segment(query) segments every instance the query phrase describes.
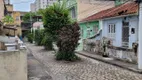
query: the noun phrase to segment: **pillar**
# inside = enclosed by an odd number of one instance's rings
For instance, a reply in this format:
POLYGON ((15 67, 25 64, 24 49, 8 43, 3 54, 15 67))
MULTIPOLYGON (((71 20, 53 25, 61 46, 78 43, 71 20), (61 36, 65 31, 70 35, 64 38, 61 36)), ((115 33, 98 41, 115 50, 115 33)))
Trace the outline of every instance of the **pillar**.
POLYGON ((139 11, 139 34, 138 38, 139 36, 139 42, 138 40, 139 45, 138 54, 138 68, 141 69, 142 69, 142 3, 140 3, 140 4, 139 8, 140 6, 139 11))

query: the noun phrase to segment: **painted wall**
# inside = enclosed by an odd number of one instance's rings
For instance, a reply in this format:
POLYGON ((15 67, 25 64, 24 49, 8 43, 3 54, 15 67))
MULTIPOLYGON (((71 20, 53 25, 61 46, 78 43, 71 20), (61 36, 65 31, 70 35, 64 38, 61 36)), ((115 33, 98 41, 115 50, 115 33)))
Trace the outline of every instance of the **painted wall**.
POLYGON ((112 19, 104 20, 103 22, 102 35, 102 37, 106 37, 109 38, 108 31, 108 25, 111 24, 115 24, 116 27, 115 30, 116 31, 114 39, 112 39, 113 43, 113 45, 117 47, 121 47, 122 45, 122 18, 114 18, 116 19, 112 19))
POLYGON ((128 1, 129 0, 115 0, 115 5, 117 6, 122 4, 128 1))
MULTIPOLYGON (((115 23, 116 27, 115 31, 116 30, 115 38, 111 40, 113 40, 113 45, 117 47, 122 47, 122 24, 123 18, 113 18, 115 19, 111 19, 103 20, 103 27, 102 36, 105 37, 109 38, 108 33, 108 25, 111 24, 115 23)), ((136 16, 128 16, 127 18, 126 16, 126 21, 130 22, 129 23, 129 48, 132 48, 132 43, 137 42, 138 42, 138 17, 136 16), (132 28, 136 29, 135 30, 135 31, 134 35, 132 32, 131 34, 132 28)))
POLYGON ((26 52, 25 50, 22 50, 18 51, 0 51, 0 74, 1 72, 0 76, 0 80, 27 80, 27 57, 26 52))
POLYGON ((129 48, 132 48, 132 44, 135 42, 138 42, 138 23, 139 19, 138 21, 138 16, 133 16, 128 18, 129 20, 129 24, 130 22, 129 27, 130 25, 129 32, 129 36, 130 34, 129 39, 129 48), (136 29, 135 30, 135 33, 133 33, 135 34, 131 33, 132 28, 136 29))
POLYGON ((99 29, 99 22, 97 21, 92 22, 80 23, 81 37, 83 39, 85 39, 93 36, 98 32, 95 32, 95 27, 98 27, 98 31, 99 29), (88 30, 90 30, 90 35, 88 35, 88 30))
POLYGON ((94 21, 92 22, 81 23, 79 24, 80 26, 80 34, 81 34, 79 42, 81 44, 78 46, 78 50, 83 50, 83 40, 93 36, 97 33, 96 28, 99 30, 100 29, 99 22, 100 21, 94 21), (89 36, 88 34, 88 30, 90 34, 89 36))

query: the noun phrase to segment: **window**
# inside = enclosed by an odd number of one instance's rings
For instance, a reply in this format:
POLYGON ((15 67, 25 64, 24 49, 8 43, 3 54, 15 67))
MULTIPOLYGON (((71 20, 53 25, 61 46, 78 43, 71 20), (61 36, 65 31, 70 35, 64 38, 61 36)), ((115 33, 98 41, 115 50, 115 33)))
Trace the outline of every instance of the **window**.
POLYGON ((74 6, 71 10, 71 14, 72 18, 76 18, 76 11, 74 6))
POLYGON ((116 30, 115 27, 116 29, 115 24, 109 24, 108 27, 108 34, 109 38, 115 38, 115 34, 116 30))
POLYGON ((99 29, 98 26, 99 25, 96 25, 92 28, 94 28, 95 35, 97 33, 99 29))
POLYGON ((16 16, 16 21, 19 21, 19 16, 16 16))

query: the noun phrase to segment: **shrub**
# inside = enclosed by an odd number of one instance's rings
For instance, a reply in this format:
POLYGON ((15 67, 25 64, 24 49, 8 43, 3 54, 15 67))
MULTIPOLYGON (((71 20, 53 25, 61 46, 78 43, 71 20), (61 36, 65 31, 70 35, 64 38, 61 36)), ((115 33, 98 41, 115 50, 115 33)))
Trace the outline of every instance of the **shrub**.
POLYGON ((33 33, 28 33, 27 37, 29 42, 32 43, 33 41, 33 33))
POLYGON ((36 30, 35 33, 35 38, 34 38, 36 45, 37 45, 41 46, 42 44, 42 40, 44 36, 44 30, 36 30))
POLYGON ((59 50, 57 54, 56 55, 56 59, 59 60, 63 60, 72 61, 78 59, 78 58, 75 54, 75 52, 74 52, 77 46, 79 45, 78 42, 80 34, 79 29, 80 31, 80 29, 77 23, 75 23, 73 24, 64 26, 59 32, 59 37, 57 43, 58 48, 59 46, 59 50))
POLYGON ((41 42, 41 43, 45 48, 47 50, 53 50, 53 43, 52 45, 53 41, 53 37, 48 33, 45 33, 43 38, 41 42))

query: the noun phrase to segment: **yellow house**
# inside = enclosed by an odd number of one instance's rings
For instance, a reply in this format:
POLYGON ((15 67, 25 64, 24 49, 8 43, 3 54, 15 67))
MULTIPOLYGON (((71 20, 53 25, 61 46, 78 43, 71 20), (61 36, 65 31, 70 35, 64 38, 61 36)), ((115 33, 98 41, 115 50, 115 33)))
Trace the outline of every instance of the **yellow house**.
POLYGON ((11 25, 6 25, 13 28, 13 30, 8 28, 4 30, 5 31, 5 34, 9 34, 9 35, 22 35, 22 30, 21 30, 21 22, 22 22, 21 16, 22 16, 28 12, 16 11, 13 10, 13 5, 12 4, 6 4, 6 7, 8 12, 8 15, 11 16, 14 19, 14 23, 11 24, 11 25), (12 26, 13 26, 13 27, 12 26), (15 26, 15 27, 14 26, 15 26), (14 28, 13 27, 14 27, 14 28), (15 31, 14 31, 15 30, 15 31))

